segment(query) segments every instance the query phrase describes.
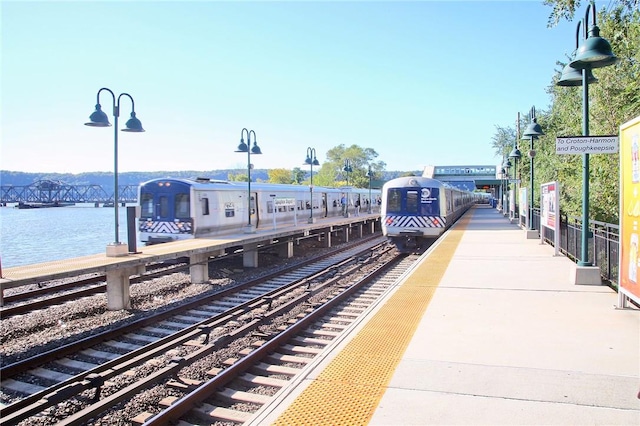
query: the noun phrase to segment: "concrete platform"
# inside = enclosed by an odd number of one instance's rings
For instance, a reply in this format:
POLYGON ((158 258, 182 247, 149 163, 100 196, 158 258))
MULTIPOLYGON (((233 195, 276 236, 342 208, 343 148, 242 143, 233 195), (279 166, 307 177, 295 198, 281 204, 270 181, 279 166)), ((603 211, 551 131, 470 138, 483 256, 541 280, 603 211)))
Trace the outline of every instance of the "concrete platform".
MULTIPOLYGON (((522 230, 494 209, 478 207, 469 212, 451 232, 464 230, 423 314, 417 320, 413 337, 403 350, 402 357, 394 360, 389 353, 397 336, 377 333, 381 341, 368 343, 377 349, 349 367, 341 357, 391 304, 393 292, 341 341, 335 343, 332 353, 319 360, 290 387, 282 391, 275 402, 261 411, 249 425, 288 424, 292 418, 302 419, 296 424, 335 425, 335 419, 353 419, 349 424, 402 425, 640 425, 640 309, 616 309, 617 293, 606 286, 583 286, 572 284, 569 278, 573 262, 563 256, 554 256, 554 248, 525 238, 522 230), (351 393, 365 392, 366 384, 380 388, 381 397, 375 400, 341 393, 346 377, 325 374, 338 362, 342 370, 351 372, 386 356, 390 379, 380 386, 377 377, 361 377, 351 393), (319 397, 310 390, 324 385, 319 397), (346 411, 334 417, 332 411, 346 411)), ((412 275, 430 273, 434 266, 427 257, 412 275)))

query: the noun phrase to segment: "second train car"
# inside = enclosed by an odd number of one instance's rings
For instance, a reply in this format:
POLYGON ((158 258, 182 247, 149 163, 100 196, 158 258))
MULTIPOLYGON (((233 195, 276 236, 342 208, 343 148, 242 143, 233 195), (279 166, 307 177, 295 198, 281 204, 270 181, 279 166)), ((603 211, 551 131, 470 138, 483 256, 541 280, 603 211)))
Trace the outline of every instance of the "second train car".
POLYGON ((246 182, 212 180, 207 178, 187 179, 166 178, 150 180, 140 185, 138 196, 140 207, 138 222, 139 240, 147 245, 184 239, 212 236, 242 231, 251 220, 251 226, 257 229, 272 228, 275 222, 278 226, 295 224, 298 220, 306 222, 309 218, 337 217, 343 214, 342 197, 347 198, 347 209, 350 214, 355 213, 355 207, 359 202, 361 214, 367 212, 370 204, 374 213, 379 214, 380 190, 372 190, 369 200, 369 189, 313 187, 313 198, 309 186, 265 183, 251 183, 250 201, 246 182))
POLYGON ((431 178, 414 176, 393 179, 384 184, 382 190, 381 222, 383 234, 402 252, 411 252, 417 250, 429 241, 433 241, 441 235, 470 207, 476 202, 477 196, 472 192, 460 189, 431 178))

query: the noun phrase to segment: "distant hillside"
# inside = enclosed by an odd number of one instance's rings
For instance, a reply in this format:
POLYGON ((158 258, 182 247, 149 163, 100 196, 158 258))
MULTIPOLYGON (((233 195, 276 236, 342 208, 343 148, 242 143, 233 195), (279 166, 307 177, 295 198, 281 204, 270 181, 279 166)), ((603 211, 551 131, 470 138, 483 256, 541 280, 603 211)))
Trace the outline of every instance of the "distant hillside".
MULTIPOLYGON (((76 174, 62 173, 31 173, 0 170, 0 185, 25 186, 40 180, 48 180, 59 181, 71 185, 100 185, 106 190, 113 187, 113 173, 101 172, 92 172, 76 174)), ((185 178, 205 177, 213 179, 227 180, 230 173, 235 174, 242 173, 242 170, 230 169, 228 170, 194 171, 184 171, 128 172, 119 173, 118 177, 119 185, 137 185, 148 180, 162 177, 185 178)), ((251 171, 252 181, 268 181, 268 169, 257 169, 251 171)), ((408 173, 397 171, 391 172, 387 171, 383 176, 383 182, 408 173)), ((417 170, 414 174, 421 174, 417 170)))

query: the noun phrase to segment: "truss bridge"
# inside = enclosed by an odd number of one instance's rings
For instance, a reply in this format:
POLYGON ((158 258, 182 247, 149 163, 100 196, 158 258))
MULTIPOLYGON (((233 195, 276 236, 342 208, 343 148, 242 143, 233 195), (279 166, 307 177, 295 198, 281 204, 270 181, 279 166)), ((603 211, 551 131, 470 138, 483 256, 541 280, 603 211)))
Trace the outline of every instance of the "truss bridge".
MULTIPOLYGON (((110 188, 108 193, 102 186, 96 184, 80 185, 73 185, 64 183, 59 181, 45 180, 41 180, 28 185, 21 186, 7 185, 0 185, 0 202, 3 206, 9 203, 28 204, 57 205, 65 205, 79 203, 110 204, 114 204, 114 197, 113 190, 110 188)), ((138 185, 120 185, 119 190, 118 203, 135 203, 137 200, 138 185)))

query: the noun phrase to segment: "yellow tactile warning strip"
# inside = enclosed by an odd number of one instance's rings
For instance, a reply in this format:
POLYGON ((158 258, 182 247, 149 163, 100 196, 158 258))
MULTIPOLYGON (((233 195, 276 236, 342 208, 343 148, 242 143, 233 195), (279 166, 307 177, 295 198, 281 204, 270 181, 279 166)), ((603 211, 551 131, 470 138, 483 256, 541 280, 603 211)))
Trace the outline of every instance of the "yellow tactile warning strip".
POLYGON ((442 278, 474 211, 470 210, 445 237, 425 261, 415 270, 365 326, 322 372, 275 421, 273 425, 366 425, 372 417, 386 388, 442 278))

